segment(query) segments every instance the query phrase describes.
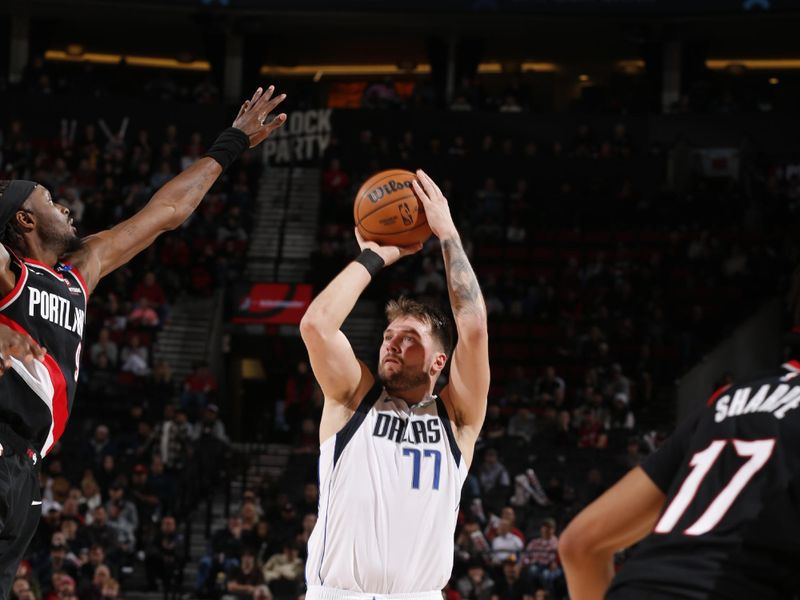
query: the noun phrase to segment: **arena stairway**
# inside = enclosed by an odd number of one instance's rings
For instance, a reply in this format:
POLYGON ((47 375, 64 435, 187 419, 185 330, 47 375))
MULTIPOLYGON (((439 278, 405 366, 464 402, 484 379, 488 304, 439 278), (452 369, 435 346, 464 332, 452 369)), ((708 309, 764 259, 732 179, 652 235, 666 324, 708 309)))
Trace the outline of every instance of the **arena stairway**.
POLYGON ((209 360, 211 351, 210 347, 215 320, 222 305, 221 296, 218 294, 208 298, 200 298, 189 296, 183 296, 172 305, 170 319, 158 334, 154 346, 154 361, 165 360, 172 369, 175 381, 182 382, 192 370, 195 363, 209 360))
POLYGON ((320 198, 320 169, 269 167, 261 181, 257 198, 258 206, 248 252, 246 274, 250 281, 302 282, 306 279, 310 264, 310 256, 315 246, 320 198))
MULTIPOLYGON (((268 488, 283 477, 290 460, 291 446, 281 444, 249 443, 236 442, 231 445, 234 455, 229 474, 228 491, 224 483, 218 487, 210 498, 211 508, 209 527, 210 534, 226 526, 226 506, 229 492, 229 509, 232 514, 238 510, 243 491, 249 488, 260 490, 268 488)), ((206 528, 208 517, 208 504, 203 500, 191 515, 190 531, 189 559, 184 570, 183 592, 192 598, 196 579, 198 562, 207 550, 208 540, 206 536, 206 528)), ((155 600, 162 597, 161 592, 128 592, 125 600, 155 600)))

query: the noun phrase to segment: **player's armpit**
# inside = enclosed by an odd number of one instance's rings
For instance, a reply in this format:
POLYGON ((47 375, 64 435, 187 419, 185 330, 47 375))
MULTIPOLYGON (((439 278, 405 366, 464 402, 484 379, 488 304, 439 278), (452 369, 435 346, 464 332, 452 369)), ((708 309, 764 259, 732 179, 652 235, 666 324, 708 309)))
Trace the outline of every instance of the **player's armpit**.
POLYGON ((664 504, 665 496, 661 490, 640 467, 636 467, 605 493, 576 516, 561 536, 559 542, 559 555, 564 566, 571 598, 575 600, 602 600, 613 576, 612 558, 615 552, 630 546, 647 536, 653 529, 664 504))

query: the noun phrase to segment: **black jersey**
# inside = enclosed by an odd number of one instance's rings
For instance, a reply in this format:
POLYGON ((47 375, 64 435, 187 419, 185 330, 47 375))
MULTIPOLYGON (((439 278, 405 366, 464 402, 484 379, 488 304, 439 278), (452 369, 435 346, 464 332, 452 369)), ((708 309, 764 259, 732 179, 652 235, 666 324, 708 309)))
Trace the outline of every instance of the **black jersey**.
POLYGON ((0 423, 7 423, 20 435, 31 442, 44 457, 63 433, 71 408, 77 383, 88 293, 86 285, 78 271, 69 265, 59 264, 54 268, 29 259, 20 260, 12 254, 12 266, 17 272, 17 282, 13 290, 4 298, 0 299, 0 323, 30 336, 48 352, 43 361, 36 360, 28 367, 12 357, 12 370, 0 378, 0 423))
POLYGON ((696 599, 783 599, 795 597, 800 577, 800 409, 800 362, 790 361, 779 374, 719 390, 699 412, 679 426, 671 438, 641 466, 666 495, 665 505, 652 534, 639 545, 612 583, 608 598, 665 597, 696 599))

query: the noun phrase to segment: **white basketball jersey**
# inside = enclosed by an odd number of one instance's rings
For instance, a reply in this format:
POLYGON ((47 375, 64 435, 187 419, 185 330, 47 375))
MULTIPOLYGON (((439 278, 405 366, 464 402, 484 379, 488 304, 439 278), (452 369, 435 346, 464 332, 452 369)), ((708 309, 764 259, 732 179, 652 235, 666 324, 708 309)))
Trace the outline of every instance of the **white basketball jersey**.
POLYGON ((319 465, 320 491, 319 518, 309 541, 306 580, 308 585, 373 594, 406 594, 441 590, 448 582, 453 567, 454 535, 462 486, 468 470, 457 444, 444 404, 438 397, 410 407, 402 400, 389 397, 377 381, 343 429, 322 444, 319 465))

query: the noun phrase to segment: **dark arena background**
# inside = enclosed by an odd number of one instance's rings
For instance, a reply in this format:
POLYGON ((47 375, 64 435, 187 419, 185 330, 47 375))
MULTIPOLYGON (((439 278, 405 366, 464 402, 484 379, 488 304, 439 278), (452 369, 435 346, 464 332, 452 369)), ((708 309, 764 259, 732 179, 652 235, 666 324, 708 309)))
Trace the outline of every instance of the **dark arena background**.
MULTIPOLYGON (((796 314, 800 195, 800 46, 800 5, 790 0, 343 0, 145 0, 6 0, 0 7, 0 179, 34 178, 70 209, 81 235, 96 232, 133 214, 168 180, 202 155, 256 86, 273 84, 287 95, 285 128, 231 166, 188 222, 100 283, 89 306, 75 409, 63 439, 42 464, 43 518, 13 586, 16 600, 93 600, 177 598, 297 599, 303 596, 305 547, 317 517, 320 396, 297 326, 310 301, 356 254, 352 202, 359 184, 379 169, 423 167, 443 186, 489 307, 491 378, 488 414, 460 506, 449 600, 563 600, 567 590, 554 539, 581 509, 659 446, 679 421, 722 383, 748 377, 787 358, 796 314)), ((374 280, 343 327, 360 358, 375 366, 386 299, 404 294, 447 301, 439 243, 433 237, 420 253, 402 261, 374 280)))

